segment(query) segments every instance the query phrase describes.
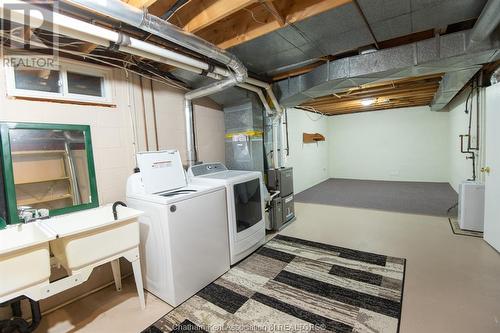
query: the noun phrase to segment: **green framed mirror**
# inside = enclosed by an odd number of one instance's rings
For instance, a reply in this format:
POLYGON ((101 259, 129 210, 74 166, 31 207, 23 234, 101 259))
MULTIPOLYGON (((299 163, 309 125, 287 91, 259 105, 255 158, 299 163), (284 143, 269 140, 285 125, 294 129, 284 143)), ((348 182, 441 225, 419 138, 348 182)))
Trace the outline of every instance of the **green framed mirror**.
POLYGON ((2 163, 3 178, 5 191, 5 204, 8 224, 15 224, 21 221, 24 213, 36 210, 48 210, 51 216, 98 207, 98 197, 90 129, 87 125, 41 124, 37 123, 0 123, 2 163))

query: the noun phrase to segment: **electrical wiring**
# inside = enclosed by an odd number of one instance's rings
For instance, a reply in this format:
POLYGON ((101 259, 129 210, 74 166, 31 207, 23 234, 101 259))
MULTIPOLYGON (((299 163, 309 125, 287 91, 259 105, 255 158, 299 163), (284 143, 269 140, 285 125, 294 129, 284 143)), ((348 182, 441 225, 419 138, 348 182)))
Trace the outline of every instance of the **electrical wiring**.
MULTIPOLYGON (((79 55, 83 57, 95 60, 95 57, 100 58, 117 61, 124 63, 129 65, 138 66, 138 62, 131 62, 121 58, 109 57, 109 56, 93 54, 91 55, 87 53, 78 51, 72 51, 69 53, 80 53, 76 55, 79 55)), ((175 82, 167 77, 162 76, 146 68, 140 68, 155 76, 159 78, 166 83, 176 88, 185 89, 185 87, 175 82)), ((127 71, 127 70, 132 71, 126 67, 121 67, 117 65, 111 64, 107 63, 105 64, 113 65, 118 68, 122 68, 127 71)), ((57 47, 49 41, 42 39, 40 39, 47 42, 53 47, 57 47)), ((98 49, 106 50, 104 47, 98 46, 97 50, 98 49)), ((63 50, 59 49, 62 52, 67 52, 70 50, 63 50)), ((134 71, 134 73, 139 74, 138 72, 134 71)))
POLYGON ((300 109, 307 111, 310 111, 305 115, 312 121, 318 121, 324 117, 326 115, 313 107, 311 106, 300 106, 295 108, 300 109), (315 119, 311 118, 309 114, 308 114, 309 112, 316 113, 314 114, 319 114, 319 117, 315 119))
POLYGON ((245 8, 243 8, 243 9, 251 14, 253 20, 257 23, 262 24, 266 24, 266 22, 264 22, 257 20, 256 16, 255 18, 255 14, 252 10, 245 8))

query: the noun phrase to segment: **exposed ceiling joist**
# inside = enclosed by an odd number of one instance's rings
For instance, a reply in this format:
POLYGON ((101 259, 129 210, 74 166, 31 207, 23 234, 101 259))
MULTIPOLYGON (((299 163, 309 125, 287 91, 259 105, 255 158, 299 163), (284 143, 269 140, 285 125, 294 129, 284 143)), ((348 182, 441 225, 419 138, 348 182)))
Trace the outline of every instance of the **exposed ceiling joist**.
POLYGON ((161 16, 167 12, 176 2, 178 0, 159 0, 161 1, 157 1, 153 4, 148 7, 148 12, 152 14, 157 16, 161 16))
POLYGON ((432 101, 439 86, 443 73, 435 74, 398 80, 375 83, 339 92, 332 95, 317 98, 301 105, 303 107, 313 109, 326 114, 333 115, 377 110, 413 106, 429 105, 432 101), (370 103, 363 104, 366 100, 370 103))
POLYGON ((86 42, 79 46, 79 51, 83 53, 90 53, 95 50, 98 46, 99 45, 88 42, 86 42))
POLYGON ((299 68, 280 73, 272 77, 272 81, 277 81, 288 78, 288 77, 292 77, 307 73, 320 66, 324 64, 325 62, 320 60, 320 61, 315 62, 304 66, 299 68))
POLYGON ((171 19, 172 23, 180 25, 185 31, 194 33, 203 29, 223 19, 258 1, 256 0, 192 0, 190 5, 185 7, 177 12, 171 19))
MULTIPOLYGON (((271 32, 283 27, 283 26, 271 11, 267 7, 260 4, 254 4, 245 8, 222 20, 213 23, 198 32, 199 36, 217 45, 222 48, 229 48, 271 32)), ((325 12, 350 2, 352 0, 274 0, 273 5, 277 12, 281 14, 285 22, 285 26, 325 12)))
POLYGON ((125 2, 135 7, 140 8, 147 8, 160 0, 125 0, 125 2))
POLYGON ((261 5, 272 15, 281 26, 285 26, 286 22, 285 18, 282 15, 273 3, 273 0, 260 0, 261 5))

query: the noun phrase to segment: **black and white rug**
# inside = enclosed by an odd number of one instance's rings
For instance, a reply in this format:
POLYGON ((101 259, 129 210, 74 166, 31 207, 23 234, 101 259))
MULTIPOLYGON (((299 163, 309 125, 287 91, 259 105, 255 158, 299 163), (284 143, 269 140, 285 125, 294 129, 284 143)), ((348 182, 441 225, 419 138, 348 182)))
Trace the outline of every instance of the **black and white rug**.
POLYGON ((405 259, 386 256, 323 244, 285 236, 278 235, 255 253, 240 263, 211 284, 160 319, 145 331, 149 333, 166 332, 262 332, 277 331, 308 332, 312 331, 333 332, 399 332, 405 271, 405 259))

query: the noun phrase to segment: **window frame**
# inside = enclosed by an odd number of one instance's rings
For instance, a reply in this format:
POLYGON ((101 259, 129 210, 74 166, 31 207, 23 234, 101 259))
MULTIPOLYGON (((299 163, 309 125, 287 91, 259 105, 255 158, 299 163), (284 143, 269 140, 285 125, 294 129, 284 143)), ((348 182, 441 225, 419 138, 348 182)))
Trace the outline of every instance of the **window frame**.
POLYGON ((59 71, 59 80, 60 92, 47 92, 35 90, 17 88, 15 78, 15 67, 11 66, 5 66, 5 70, 7 95, 11 97, 20 97, 67 101, 68 102, 85 102, 99 104, 109 105, 114 103, 112 84, 112 73, 110 69, 98 66, 85 64, 80 62, 61 61, 57 70, 59 71), (103 96, 97 96, 69 93, 68 79, 67 75, 68 71, 74 73, 100 77, 102 78, 101 89, 103 96))

